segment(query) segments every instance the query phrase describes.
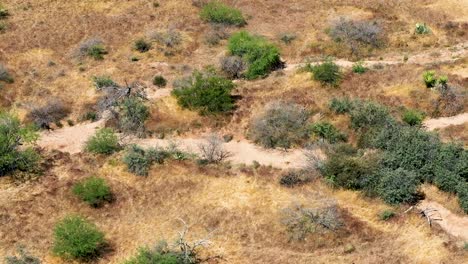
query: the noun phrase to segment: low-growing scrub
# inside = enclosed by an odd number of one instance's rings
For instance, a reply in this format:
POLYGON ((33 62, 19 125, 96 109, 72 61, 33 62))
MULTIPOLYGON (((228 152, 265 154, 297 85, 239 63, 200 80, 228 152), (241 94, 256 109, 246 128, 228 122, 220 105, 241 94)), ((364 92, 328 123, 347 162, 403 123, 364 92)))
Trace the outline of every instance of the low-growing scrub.
POLYGON ((152 148, 146 150, 136 145, 131 145, 127 150, 123 160, 127 167, 130 172, 135 174, 139 176, 147 176, 150 168, 153 163, 162 164, 166 158, 168 158, 170 154, 168 151, 162 149, 152 148))
POLYGON ((165 31, 153 31, 148 33, 147 35, 152 41, 156 41, 159 45, 162 45, 168 48, 172 48, 178 46, 182 41, 182 36, 180 32, 175 29, 169 28, 171 29, 169 29, 165 31))
POLYGON ((0 81, 7 83, 13 83, 14 81, 13 77, 11 75, 4 65, 0 63, 0 81))
POLYGON ((111 128, 102 128, 96 132, 86 143, 86 151, 93 153, 109 155, 119 150, 120 146, 119 141, 117 136, 111 128))
POLYGON ((314 178, 313 172, 309 170, 302 169, 300 170, 290 170, 283 174, 280 179, 280 184, 287 187, 292 187, 304 184, 309 182, 313 180, 314 178))
POLYGON ((392 119, 387 108, 379 104, 369 101, 356 101, 353 106, 350 112, 351 120, 351 126, 356 129, 363 128, 381 127, 391 121, 392 119))
POLYGON ((110 87, 119 86, 108 76, 94 76, 93 79, 94 84, 97 90, 99 90, 105 87, 110 87))
POLYGON ((231 111, 234 107, 234 100, 230 93, 234 89, 234 85, 232 81, 217 75, 213 72, 207 72, 203 73, 199 72, 194 72, 191 78, 180 87, 175 88, 172 93, 177 99, 178 104, 182 107, 192 110, 195 110, 204 115, 209 114, 216 114, 231 111))
POLYGON ((163 88, 164 87, 167 85, 167 81, 164 77, 160 75, 156 75, 155 77, 154 75, 153 81, 153 85, 155 85, 155 86, 163 88))
POLYGON ((379 216, 380 220, 385 221, 387 221, 394 217, 396 215, 395 212, 394 212, 390 210, 385 210, 383 211, 379 214, 379 216))
POLYGON ((341 75, 340 67, 336 64, 330 59, 327 59, 327 60, 320 64, 311 67, 311 70, 313 74, 313 79, 320 82, 323 85, 338 86, 342 78, 342 73, 341 75))
POLYGON ((27 114, 26 118, 30 121, 34 123, 38 128, 46 129, 50 128, 50 125, 54 123, 56 124, 63 119, 70 113, 70 109, 59 99, 51 99, 45 106, 35 107, 27 114))
POLYGON ((422 35, 423 34, 427 34, 431 33, 431 31, 429 27, 424 23, 417 23, 415 26, 415 33, 418 34, 422 35))
POLYGON ((5 263, 8 264, 40 264, 42 263, 40 259, 32 255, 23 247, 19 247, 17 250, 17 254, 14 256, 7 256, 5 259, 5 263))
POLYGON ((246 21, 241 11, 235 8, 229 6, 221 2, 217 1, 213 1, 204 5, 200 13, 200 17, 204 20, 213 23, 227 24, 228 25, 242 26, 246 24, 246 21))
POLYGON ((134 49, 142 53, 147 52, 151 49, 151 43, 142 38, 137 40, 136 40, 134 44, 134 49))
POLYGON ((402 119, 403 121, 411 126, 417 126, 421 125, 424 118, 424 113, 420 112, 421 111, 410 109, 408 109, 404 111, 402 115, 402 119))
POLYGON ((351 101, 348 97, 344 97, 342 98, 334 98, 330 101, 329 106, 330 110, 337 114, 341 114, 350 113, 354 106, 354 104, 352 100, 351 101))
POLYGON ((99 207, 105 202, 109 202, 112 198, 112 194, 110 188, 107 184, 104 179, 93 176, 75 184, 72 189, 73 193, 83 201, 87 203, 93 207, 99 207))
POLYGON ((102 40, 98 38, 93 38, 84 41, 80 44, 76 53, 77 56, 82 57, 88 56, 93 58, 96 60, 102 60, 107 53, 104 44, 102 40))
POLYGON ((246 67, 245 63, 241 57, 237 56, 229 56, 221 58, 220 62, 221 66, 221 69, 227 76, 228 77, 233 79, 237 78, 241 78, 246 67))
POLYGON ((346 44, 350 49, 352 55, 358 55, 362 47, 367 47, 376 48, 382 46, 382 29, 376 21, 356 21, 347 19, 342 17, 331 26, 329 33, 333 40, 337 42, 341 42, 346 44))
POLYGON ((120 103, 119 122, 119 127, 123 133, 128 134, 133 134, 139 137, 144 137, 146 130, 145 126, 145 122, 149 117, 150 113, 148 107, 143 103, 142 99, 136 96, 131 96, 126 98, 120 103))
POLYGON ((0 2, 0 19, 4 19, 8 17, 10 14, 8 10, 9 9, 6 9, 0 2))
POLYGON ((339 131, 335 126, 328 122, 317 122, 312 125, 310 130, 314 136, 321 138, 329 142, 330 143, 335 143, 348 140, 347 139, 347 135, 339 131))
POLYGON ((54 229, 54 235, 53 252, 57 255, 66 259, 73 259, 85 261, 97 257, 105 243, 104 235, 94 224, 79 216, 66 216, 64 219, 57 223, 54 229))
POLYGON ((149 248, 145 247, 139 249, 137 254, 135 256, 124 262, 124 264, 184 264, 180 255, 176 253, 169 251, 164 250, 166 249, 158 248, 151 249, 149 248))
POLYGON ((254 79, 266 76, 269 73, 282 65, 280 57, 279 49, 262 37, 251 34, 245 31, 241 31, 232 35, 229 39, 228 48, 231 55, 235 55, 243 58, 244 62, 247 64, 247 69, 244 75, 246 79, 254 79))
POLYGON ((301 106, 295 104, 278 101, 266 105, 263 111, 252 119, 249 129, 249 137, 257 143, 265 147, 270 148, 280 147, 281 148, 289 148, 293 145, 299 144, 308 138, 309 133, 307 127, 307 123, 309 116, 309 112, 301 106))
POLYGON ((354 64, 353 63, 352 70, 353 72, 358 74, 362 74, 366 72, 367 72, 368 68, 366 68, 362 62, 358 62, 354 64))

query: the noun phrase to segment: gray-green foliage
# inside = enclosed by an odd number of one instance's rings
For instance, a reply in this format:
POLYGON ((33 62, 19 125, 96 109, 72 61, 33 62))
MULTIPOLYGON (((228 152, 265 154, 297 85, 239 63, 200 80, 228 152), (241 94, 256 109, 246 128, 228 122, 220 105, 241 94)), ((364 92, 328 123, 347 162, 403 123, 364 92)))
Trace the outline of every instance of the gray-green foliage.
POLYGON ((140 137, 144 136, 146 130, 145 127, 145 122, 149 117, 150 113, 148 108, 139 97, 133 96, 124 99, 120 104, 120 117, 119 122, 120 128, 124 134, 134 134, 140 137))
POLYGON ((17 254, 14 256, 7 256, 5 259, 5 263, 8 264, 40 264, 42 263, 40 259, 32 255, 23 247, 19 247, 17 250, 17 254))
POLYGON ((86 143, 86 151, 98 154, 104 154, 109 155, 119 150, 120 146, 119 141, 117 136, 111 128, 102 128, 95 133, 86 143))

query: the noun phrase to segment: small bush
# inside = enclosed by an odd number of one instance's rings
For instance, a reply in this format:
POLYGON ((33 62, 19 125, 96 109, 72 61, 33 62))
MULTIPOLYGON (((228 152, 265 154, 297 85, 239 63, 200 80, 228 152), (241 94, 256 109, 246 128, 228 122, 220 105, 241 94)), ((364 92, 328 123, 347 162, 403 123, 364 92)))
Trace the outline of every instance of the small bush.
POLYGON ((108 76, 94 76, 93 79, 94 84, 96 88, 97 89, 99 90, 105 87, 110 87, 119 86, 108 76))
POLYGON ((227 57, 223 57, 220 61, 221 66, 221 70, 230 78, 238 78, 242 77, 244 71, 246 67, 246 66, 242 58, 238 56, 229 56, 227 57))
POLYGON ((159 250, 155 250, 147 248, 140 248, 137 255, 123 263, 126 264, 183 264, 180 258, 177 254, 170 252, 160 252, 159 250))
POLYGON ((381 127, 388 123, 392 119, 386 107, 376 103, 369 101, 365 101, 363 102, 356 102, 353 108, 350 113, 351 119, 351 124, 354 129, 362 128, 381 127))
POLYGON ((150 39, 157 42, 157 43, 166 47, 170 48, 174 47, 178 45, 182 42, 182 36, 180 32, 174 29, 169 29, 165 31, 156 31, 150 32, 147 34, 150 39))
POLYGON ((151 49, 151 43, 146 41, 146 40, 142 38, 135 41, 134 45, 134 49, 142 53, 147 52, 151 49))
POLYGON ((403 112, 402 119, 403 121, 411 126, 419 126, 421 125, 424 118, 424 114, 421 112, 417 110, 408 109, 403 112))
POLYGON ((175 153, 175 151, 173 152, 152 148, 145 150, 140 147, 136 145, 131 145, 127 150, 125 155, 123 159, 124 163, 127 165, 128 171, 135 174, 139 176, 147 176, 151 166, 154 162, 162 164, 166 158, 175 153))
POLYGON ((97 120, 98 118, 98 116, 96 112, 92 111, 89 111, 85 113, 82 117, 83 120, 89 120, 93 122, 97 120))
POLYGON ((88 51, 88 55, 96 60, 103 60, 104 58, 103 54, 104 55, 108 53, 103 45, 96 45, 91 47, 90 48, 88 51))
POLYGON ((431 88, 435 87, 436 83, 437 83, 437 79, 435 75, 435 71, 425 71, 423 74, 423 79, 425 84, 427 88, 431 88))
POLYGON ((172 93, 177 99, 178 104, 182 107, 192 110, 196 110, 201 114, 215 114, 227 112, 234 108, 234 100, 231 95, 231 91, 234 89, 234 85, 232 81, 216 75, 212 72, 202 73, 198 72, 194 72, 191 79, 182 87, 174 89, 172 93))
POLYGON ((364 73, 369 69, 367 68, 366 68, 362 62, 356 62, 358 63, 353 64, 352 69, 353 72, 358 74, 362 74, 364 73))
POLYGON ((163 76, 159 75, 155 75, 157 76, 154 76, 153 81, 153 85, 160 87, 165 87, 167 85, 167 81, 166 80, 163 76))
POLYGON ((353 102, 347 97, 343 97, 345 98, 334 98, 330 101, 329 106, 330 110, 337 114, 341 114, 350 113, 353 108, 353 102))
POLYGON ((338 86, 340 81, 342 77, 340 70, 340 67, 336 64, 330 59, 327 59, 326 61, 316 66, 312 67, 313 78, 317 81, 319 81, 323 85, 338 86))
POLYGON ((50 124, 57 123, 63 119, 68 115, 70 111, 68 107, 64 103, 58 99, 51 99, 49 103, 43 106, 39 107, 35 107, 27 114, 26 118, 34 123, 37 127, 45 129, 46 128, 50 128, 50 124))
POLYGON ((380 172, 380 182, 377 188, 378 195, 386 202, 390 204, 413 203, 417 201, 418 195, 418 188, 420 183, 417 176, 414 172, 405 170, 401 168, 394 170, 389 170, 385 169, 380 172))
POLYGON ((385 210, 379 214, 379 216, 380 220, 385 221, 386 221, 394 217, 395 215, 395 213, 393 211, 389 210, 385 210))
POLYGON ((14 81, 13 77, 10 74, 6 68, 3 64, 0 64, 0 81, 2 81, 6 83, 13 83, 14 81))
POLYGON ((100 250, 105 243, 104 234, 92 223, 78 216, 68 216, 56 224, 54 231, 54 239, 53 252, 57 255, 67 259, 89 260, 98 256, 100 250))
POLYGON ((8 17, 10 14, 8 10, 0 3, 0 19, 4 19, 8 17))
POLYGON ((288 187, 293 187, 295 186, 304 184, 309 182, 313 180, 313 176, 311 172, 307 170, 289 170, 281 176, 280 183, 282 185, 288 187))
POLYGON ((10 256, 6 257, 5 262, 6 260, 6 264, 41 264, 41 260, 38 258, 32 255, 28 252, 22 247, 19 247, 17 250, 17 256, 10 256))
POLYGON ((112 129, 108 128, 102 128, 96 132, 86 143, 86 151, 98 154, 102 154, 109 155, 119 150, 120 148, 117 136, 112 129))
POLYGON ((94 207, 99 207, 105 202, 111 201, 112 197, 110 188, 107 184, 104 179, 92 176, 74 185, 72 190, 75 195, 85 202, 94 207))
POLYGON ((149 117, 150 113, 148 108, 142 101, 139 97, 132 96, 124 99, 120 104, 120 111, 119 126, 123 133, 128 134, 133 134, 143 138, 146 130, 145 127, 145 122, 149 117))
POLYGON ((7 29, 8 27, 6 23, 2 22, 0 22, 0 33, 4 33, 7 29))
POLYGON ((227 24, 228 25, 242 26, 246 24, 246 20, 243 16, 241 11, 235 8, 226 5, 226 4, 216 1, 212 1, 203 6, 200 15, 203 20, 213 23, 227 24))
POLYGON ((415 27, 415 33, 418 34, 429 34, 431 31, 429 27, 424 23, 417 23, 415 27))
POLYGON ((316 122, 318 123, 314 123, 311 127, 311 132, 316 136, 324 139, 331 143, 336 143, 342 141, 346 141, 347 139, 347 135, 341 132, 334 126, 330 123, 326 122, 316 122))
POLYGON ((223 140, 219 137, 216 135, 211 135, 207 137, 205 142, 200 144, 199 148, 201 155, 201 159, 206 161, 208 163, 218 163, 222 162, 231 156, 231 153, 224 149, 223 144, 223 140))
POLYGON ((277 102, 273 102, 265 106, 264 110, 258 116, 254 117, 250 125, 249 132, 249 136, 257 143, 265 147, 270 148, 280 147, 283 148, 290 148, 292 145, 301 143, 308 137, 307 122, 309 115, 308 111, 299 105, 279 101, 277 102))
POLYGON ((355 21, 343 18, 341 18, 333 24, 329 32, 334 41, 338 42, 342 42, 346 44, 351 50, 352 55, 357 55, 361 46, 369 46, 375 48, 379 47, 382 43, 382 30, 380 26, 374 21, 355 21))
POLYGON ((288 33, 283 33, 281 34, 280 34, 279 38, 282 42, 286 44, 290 44, 291 42, 297 38, 298 37, 294 34, 288 33))
POLYGON ((262 37, 252 35, 245 31, 241 31, 232 35, 229 39, 228 47, 230 54, 242 57, 248 66, 244 76, 248 79, 254 79, 265 76, 272 71, 282 65, 281 64, 279 49, 274 45, 269 43, 262 37))
POLYGON ((77 51, 77 56, 82 57, 88 56, 93 58, 97 60, 102 60, 104 55, 108 53, 105 49, 104 44, 102 40, 98 38, 93 38, 81 42, 77 51))

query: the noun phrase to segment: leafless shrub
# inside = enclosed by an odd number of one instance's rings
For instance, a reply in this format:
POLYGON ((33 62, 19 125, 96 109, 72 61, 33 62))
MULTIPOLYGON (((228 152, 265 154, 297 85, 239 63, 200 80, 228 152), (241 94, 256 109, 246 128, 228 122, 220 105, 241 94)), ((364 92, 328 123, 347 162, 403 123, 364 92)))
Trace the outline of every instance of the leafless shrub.
POLYGON ((310 182, 314 179, 316 175, 313 171, 305 169, 292 169, 283 174, 280 180, 280 184, 287 187, 292 187, 310 182))
POLYGON ((126 98, 133 96, 135 96, 146 100, 147 98, 146 94, 144 91, 144 86, 137 82, 136 82, 126 86, 122 87, 116 84, 112 86, 103 87, 99 90, 103 93, 102 94, 99 99, 96 106, 98 114, 101 115, 108 110, 115 116, 118 115, 113 108, 116 106, 126 98))
POLYGON ((382 30, 380 26, 374 21, 356 21, 341 17, 338 21, 334 22, 330 30, 330 35, 335 41, 340 42, 344 42, 350 47, 352 54, 357 54, 361 45, 367 45, 373 47, 379 47, 381 44, 381 38, 382 30))
POLYGON ((340 214, 338 206, 335 201, 329 200, 320 201, 320 206, 306 207, 298 203, 294 203, 282 211, 282 222, 286 227, 290 235, 290 240, 304 240, 308 234, 322 232, 335 232, 344 225, 343 221, 340 214))
POLYGON ((224 143, 222 139, 218 136, 214 134, 207 136, 206 141, 198 145, 201 156, 201 158, 204 160, 208 163, 219 163, 225 160, 231 156, 232 154, 224 149, 223 144, 224 143))
POLYGON ((242 77, 242 74, 246 67, 245 63, 241 57, 237 56, 229 56, 221 58, 220 62, 222 71, 227 74, 229 78, 238 78, 242 77))
POLYGON ((188 234, 189 227, 185 221, 179 218, 178 220, 183 224, 183 230, 178 232, 179 236, 175 242, 175 246, 179 247, 181 252, 183 263, 199 263, 199 260, 197 258, 197 252, 200 247, 204 247, 208 246, 213 243, 212 242, 206 238, 205 239, 201 239, 193 242, 188 242, 186 238, 187 232, 188 234))
POLYGON ((104 44, 102 40, 99 38, 90 38, 92 39, 88 39, 80 43, 76 51, 75 52, 75 56, 80 57, 84 57, 88 55, 90 50, 94 47, 98 46, 102 46, 104 44))
POLYGON ((180 32, 178 30, 170 28, 171 29, 169 29, 165 31, 155 31, 149 32, 147 35, 150 40, 155 41, 159 44, 168 47, 174 47, 180 44, 182 40, 182 36, 180 32))
POLYGON ((463 90, 457 87, 450 85, 444 85, 437 88, 440 92, 440 96, 437 100, 433 101, 434 114, 437 115, 451 116, 455 115, 459 113, 463 110, 466 103, 466 96, 463 91, 463 90))
POLYGON ((173 85, 174 89, 181 89, 189 87, 192 85, 192 77, 190 76, 182 76, 184 77, 177 78, 173 81, 173 85))
POLYGON ((34 107, 27 115, 27 119, 33 122, 37 126, 41 128, 50 128, 50 123, 56 123, 63 119, 69 114, 70 110, 61 100, 57 99, 53 99, 47 104, 43 106, 38 107, 34 107))
POLYGON ((221 40, 229 38, 229 34, 227 30, 225 25, 222 25, 214 24, 205 36, 205 42, 209 45, 214 46, 218 44, 221 40))

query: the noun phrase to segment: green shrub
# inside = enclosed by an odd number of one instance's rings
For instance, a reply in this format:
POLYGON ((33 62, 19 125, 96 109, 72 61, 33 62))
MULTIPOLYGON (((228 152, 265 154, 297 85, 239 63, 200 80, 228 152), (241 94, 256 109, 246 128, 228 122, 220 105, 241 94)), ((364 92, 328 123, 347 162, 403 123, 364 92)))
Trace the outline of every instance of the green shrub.
POLYGON ((98 154, 104 154, 109 155, 119 150, 120 147, 117 136, 112 129, 108 128, 102 128, 96 132, 86 143, 86 151, 98 154))
POLYGON ((97 120, 98 118, 98 116, 96 112, 92 111, 89 111, 85 113, 82 117, 83 120, 89 120, 93 122, 97 120))
POLYGON ((154 148, 152 148, 145 150, 140 147, 136 145, 131 145, 127 150, 123 160, 127 167, 130 172, 135 174, 139 176, 147 176, 151 165, 155 162, 159 164, 162 164, 166 158, 171 157, 175 159, 182 159, 180 158, 183 154, 186 158, 186 154, 174 148, 170 150, 165 150, 154 148))
POLYGON ((165 87, 167 83, 166 79, 162 76, 160 75, 156 75, 158 76, 154 76, 153 81, 153 85, 160 87, 165 87))
POLYGON ((286 44, 290 44, 291 42, 297 38, 298 37, 294 34, 288 33, 283 33, 279 35, 279 39, 284 43, 286 44))
POLYGON ((22 247, 17 248, 17 256, 7 256, 5 260, 6 262, 4 263, 9 264, 41 264, 41 260, 38 258, 32 255, 28 252, 22 247))
POLYGON ((377 188, 378 195, 386 202, 390 204, 413 203, 417 201, 418 195, 418 188, 420 183, 417 176, 414 172, 400 168, 395 170, 389 170, 385 169, 379 172, 380 180, 379 184, 377 188))
POLYGON ((67 259, 89 260, 98 256, 100 250, 105 243, 104 234, 92 223, 78 216, 66 216, 64 219, 57 223, 54 229, 54 239, 53 252, 57 255, 67 259))
POLYGON ((281 65, 280 54, 278 48, 268 42, 262 37, 252 35, 245 31, 241 31, 232 35, 229 39, 228 48, 231 55, 241 56, 248 66, 245 76, 248 79, 254 79, 265 76, 276 68, 281 65))
POLYGON ((395 216, 395 212, 394 212, 390 210, 385 210, 379 214, 379 218, 384 221, 386 221, 394 217, 395 216))
POLYGON ((98 90, 105 87, 113 87, 118 85, 108 76, 94 76, 93 79, 94 84, 96 88, 98 90))
POLYGON ((194 72, 191 79, 182 87, 174 89, 172 93, 177 99, 178 104, 182 107, 192 110, 196 110, 201 114, 216 114, 231 111, 234 107, 234 100, 231 95, 231 91, 234 89, 234 85, 232 81, 210 72, 206 73, 194 72))
POLYGON ((123 263, 126 264, 184 264, 180 256, 174 253, 170 252, 166 252, 156 249, 140 248, 137 255, 128 260, 123 263))
POLYGON ((330 59, 327 59, 326 61, 318 65, 312 67, 312 71, 314 80, 319 81, 323 85, 338 86, 341 79, 342 78, 340 70, 340 67, 336 64, 330 59))
POLYGON ((423 79, 425 84, 427 88, 431 88, 435 87, 436 83, 437 83, 437 79, 435 75, 435 71, 425 71, 423 74, 423 79))
POLYGON ((314 123, 311 127, 311 132, 316 136, 324 139, 331 143, 336 143, 341 141, 345 141, 347 140, 347 136, 343 133, 338 130, 335 126, 330 123, 326 122, 316 122, 318 123, 314 123))
POLYGON ((420 112, 421 111, 410 109, 408 109, 403 112, 402 119, 403 121, 411 126, 419 126, 421 125, 424 118, 424 113, 420 112))
POLYGON ((147 52, 151 49, 151 43, 142 38, 135 41, 134 46, 135 50, 136 50, 142 53, 147 52))
POLYGON ((333 112, 337 114, 341 114, 350 113, 353 108, 353 102, 347 97, 343 97, 345 98, 333 98, 330 102, 329 107, 333 112))
POLYGON ((243 16, 241 11, 235 8, 226 5, 226 4, 216 1, 212 1, 203 6, 200 15, 203 20, 214 23, 218 23, 230 25, 242 26, 246 24, 246 20, 243 16))
POLYGON ((107 184, 104 179, 93 176, 75 184, 72 189, 73 193, 77 196, 82 200, 90 205, 90 206, 97 207, 101 206, 104 202, 108 202, 112 200, 112 196, 110 188, 107 184))
POLYGON ((435 176, 434 179, 434 183, 440 190, 451 193, 456 193, 457 191, 458 186, 460 182, 463 182, 463 180, 459 175, 454 172, 444 168, 440 167, 434 172, 435 176))
POLYGON ((388 123, 391 118, 387 108, 379 104, 373 102, 367 101, 362 102, 356 102, 353 108, 350 113, 351 119, 351 123, 352 127, 356 129, 361 128, 380 127, 388 123))
POLYGON ((143 137, 146 131, 145 126, 145 121, 150 117, 150 113, 148 108, 139 97, 131 96, 133 97, 128 97, 123 100, 120 105, 120 110, 119 126, 123 133, 128 134, 134 134, 140 137, 143 137))
POLYGON ((431 31, 429 27, 424 23, 420 24, 422 23, 417 23, 415 27, 415 33, 418 34, 429 34, 431 31))
POLYGON ((468 214, 468 183, 466 182, 460 182, 458 186, 457 187, 457 192, 460 206, 465 213, 468 214))
POLYGON ((96 60, 100 60, 104 59, 104 56, 102 56, 108 53, 103 45, 93 45, 95 46, 91 46, 88 51, 88 55, 96 60))
POLYGON ((367 68, 366 68, 362 62, 356 62, 358 63, 353 64, 352 69, 353 72, 358 74, 362 74, 364 73, 369 69, 367 68))
POLYGON ((309 112, 301 106, 292 103, 288 103, 277 101, 266 105, 263 111, 257 116, 253 118, 248 131, 249 137, 253 139, 256 143, 268 148, 273 148, 278 147, 285 148, 289 148, 293 145, 302 143, 308 136, 307 123, 309 116, 309 112))

